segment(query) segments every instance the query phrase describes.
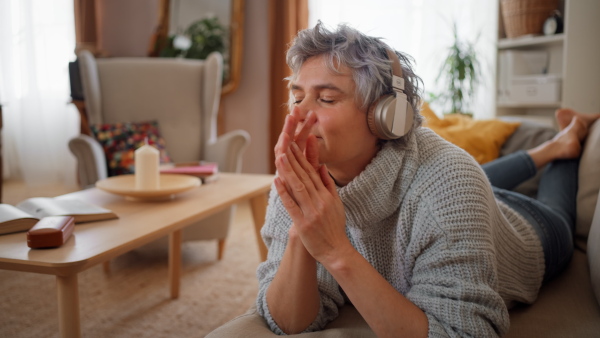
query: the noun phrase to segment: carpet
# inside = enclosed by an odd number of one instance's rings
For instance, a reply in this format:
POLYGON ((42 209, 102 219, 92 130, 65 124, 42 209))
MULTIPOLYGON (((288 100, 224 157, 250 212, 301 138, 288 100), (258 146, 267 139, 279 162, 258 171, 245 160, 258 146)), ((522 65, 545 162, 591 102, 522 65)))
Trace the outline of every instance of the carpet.
MULTIPOLYGON (((184 242, 182 246, 182 272, 180 298, 174 301, 169 298, 167 267, 168 258, 166 246, 155 245, 127 253, 112 260, 110 273, 106 274, 100 264, 79 274, 80 317, 82 337, 203 337, 214 329, 244 312, 254 303, 258 285, 255 272, 260 260, 249 205, 245 203, 239 205, 227 240, 223 260, 216 261, 217 241, 184 242)), ((0 270, 0 337, 59 337, 58 313, 55 276, 0 270)))

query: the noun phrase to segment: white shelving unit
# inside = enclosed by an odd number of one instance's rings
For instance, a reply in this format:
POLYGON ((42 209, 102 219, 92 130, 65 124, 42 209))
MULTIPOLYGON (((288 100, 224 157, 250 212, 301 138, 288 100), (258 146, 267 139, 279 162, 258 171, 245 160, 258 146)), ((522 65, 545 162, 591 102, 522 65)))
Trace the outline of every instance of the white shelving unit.
POLYGON ((509 50, 522 51, 546 51, 549 57, 547 70, 547 74, 554 74, 560 77, 560 99, 556 101, 537 104, 533 103, 524 104, 499 101, 499 80, 505 70, 499 69, 497 63, 496 88, 496 116, 512 116, 529 117, 533 120, 554 124, 554 111, 561 107, 568 107, 581 112, 589 113, 600 112, 600 0, 566 0, 560 1, 560 8, 564 21, 564 33, 548 36, 525 36, 512 39, 505 38, 502 22, 502 14, 499 0, 499 33, 497 47, 499 57, 501 52, 509 50))
POLYGON ((562 33, 554 35, 546 36, 533 36, 529 35, 521 37, 510 39, 503 38, 498 41, 498 49, 510 49, 524 47, 549 46, 548 45, 558 44, 559 45, 563 43, 565 35, 562 33))

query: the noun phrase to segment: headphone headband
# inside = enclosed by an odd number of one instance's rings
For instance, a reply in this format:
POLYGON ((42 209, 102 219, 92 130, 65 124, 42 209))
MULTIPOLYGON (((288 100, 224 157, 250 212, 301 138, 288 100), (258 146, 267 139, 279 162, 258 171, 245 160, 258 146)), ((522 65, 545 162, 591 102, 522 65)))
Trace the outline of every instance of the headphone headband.
POLYGON ((392 86, 395 91, 399 91, 404 92, 404 81, 402 69, 399 59, 396 53, 390 49, 386 48, 388 58, 392 63, 392 71, 393 77, 392 82, 392 86))
POLYGON ((390 61, 392 61, 392 71, 393 75, 403 78, 403 74, 399 59, 396 53, 387 47, 386 50, 387 56, 390 61))

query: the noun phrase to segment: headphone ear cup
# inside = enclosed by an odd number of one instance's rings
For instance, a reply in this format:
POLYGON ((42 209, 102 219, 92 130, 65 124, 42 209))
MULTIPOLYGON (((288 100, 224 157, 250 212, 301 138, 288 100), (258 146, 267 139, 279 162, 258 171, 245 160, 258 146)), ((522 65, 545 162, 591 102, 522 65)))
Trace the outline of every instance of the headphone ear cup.
POLYGON ((376 125, 376 118, 375 116, 377 107, 381 98, 376 100, 370 105, 370 106, 367 112, 367 120, 368 126, 372 134, 379 138, 383 138, 382 137, 378 131, 378 129, 376 125))
POLYGON ((392 94, 388 94, 382 96, 374 102, 369 108, 367 115, 367 122, 372 133, 380 139, 387 140, 398 138, 392 133, 393 114, 388 117, 389 112, 388 111, 389 107, 395 107, 396 97, 392 94), (390 121, 386 120, 390 117, 390 121))

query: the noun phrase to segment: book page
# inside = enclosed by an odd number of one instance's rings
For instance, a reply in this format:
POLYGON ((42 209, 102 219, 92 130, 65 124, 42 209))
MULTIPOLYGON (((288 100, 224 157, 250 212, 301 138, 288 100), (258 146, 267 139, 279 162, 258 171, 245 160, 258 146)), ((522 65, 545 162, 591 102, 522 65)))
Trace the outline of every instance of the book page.
POLYGON ((37 218, 26 212, 14 206, 7 204, 0 204, 0 223, 6 222, 12 220, 24 218, 37 218))
POLYGON ((0 235, 28 230, 38 222, 38 219, 14 206, 7 204, 0 204, 0 235))
POLYGON ((80 200, 70 199, 65 199, 45 198, 39 197, 25 200, 17 205, 18 208, 38 218, 49 216, 56 216, 69 215, 73 216, 80 215, 111 214, 113 213, 109 210, 80 200))

